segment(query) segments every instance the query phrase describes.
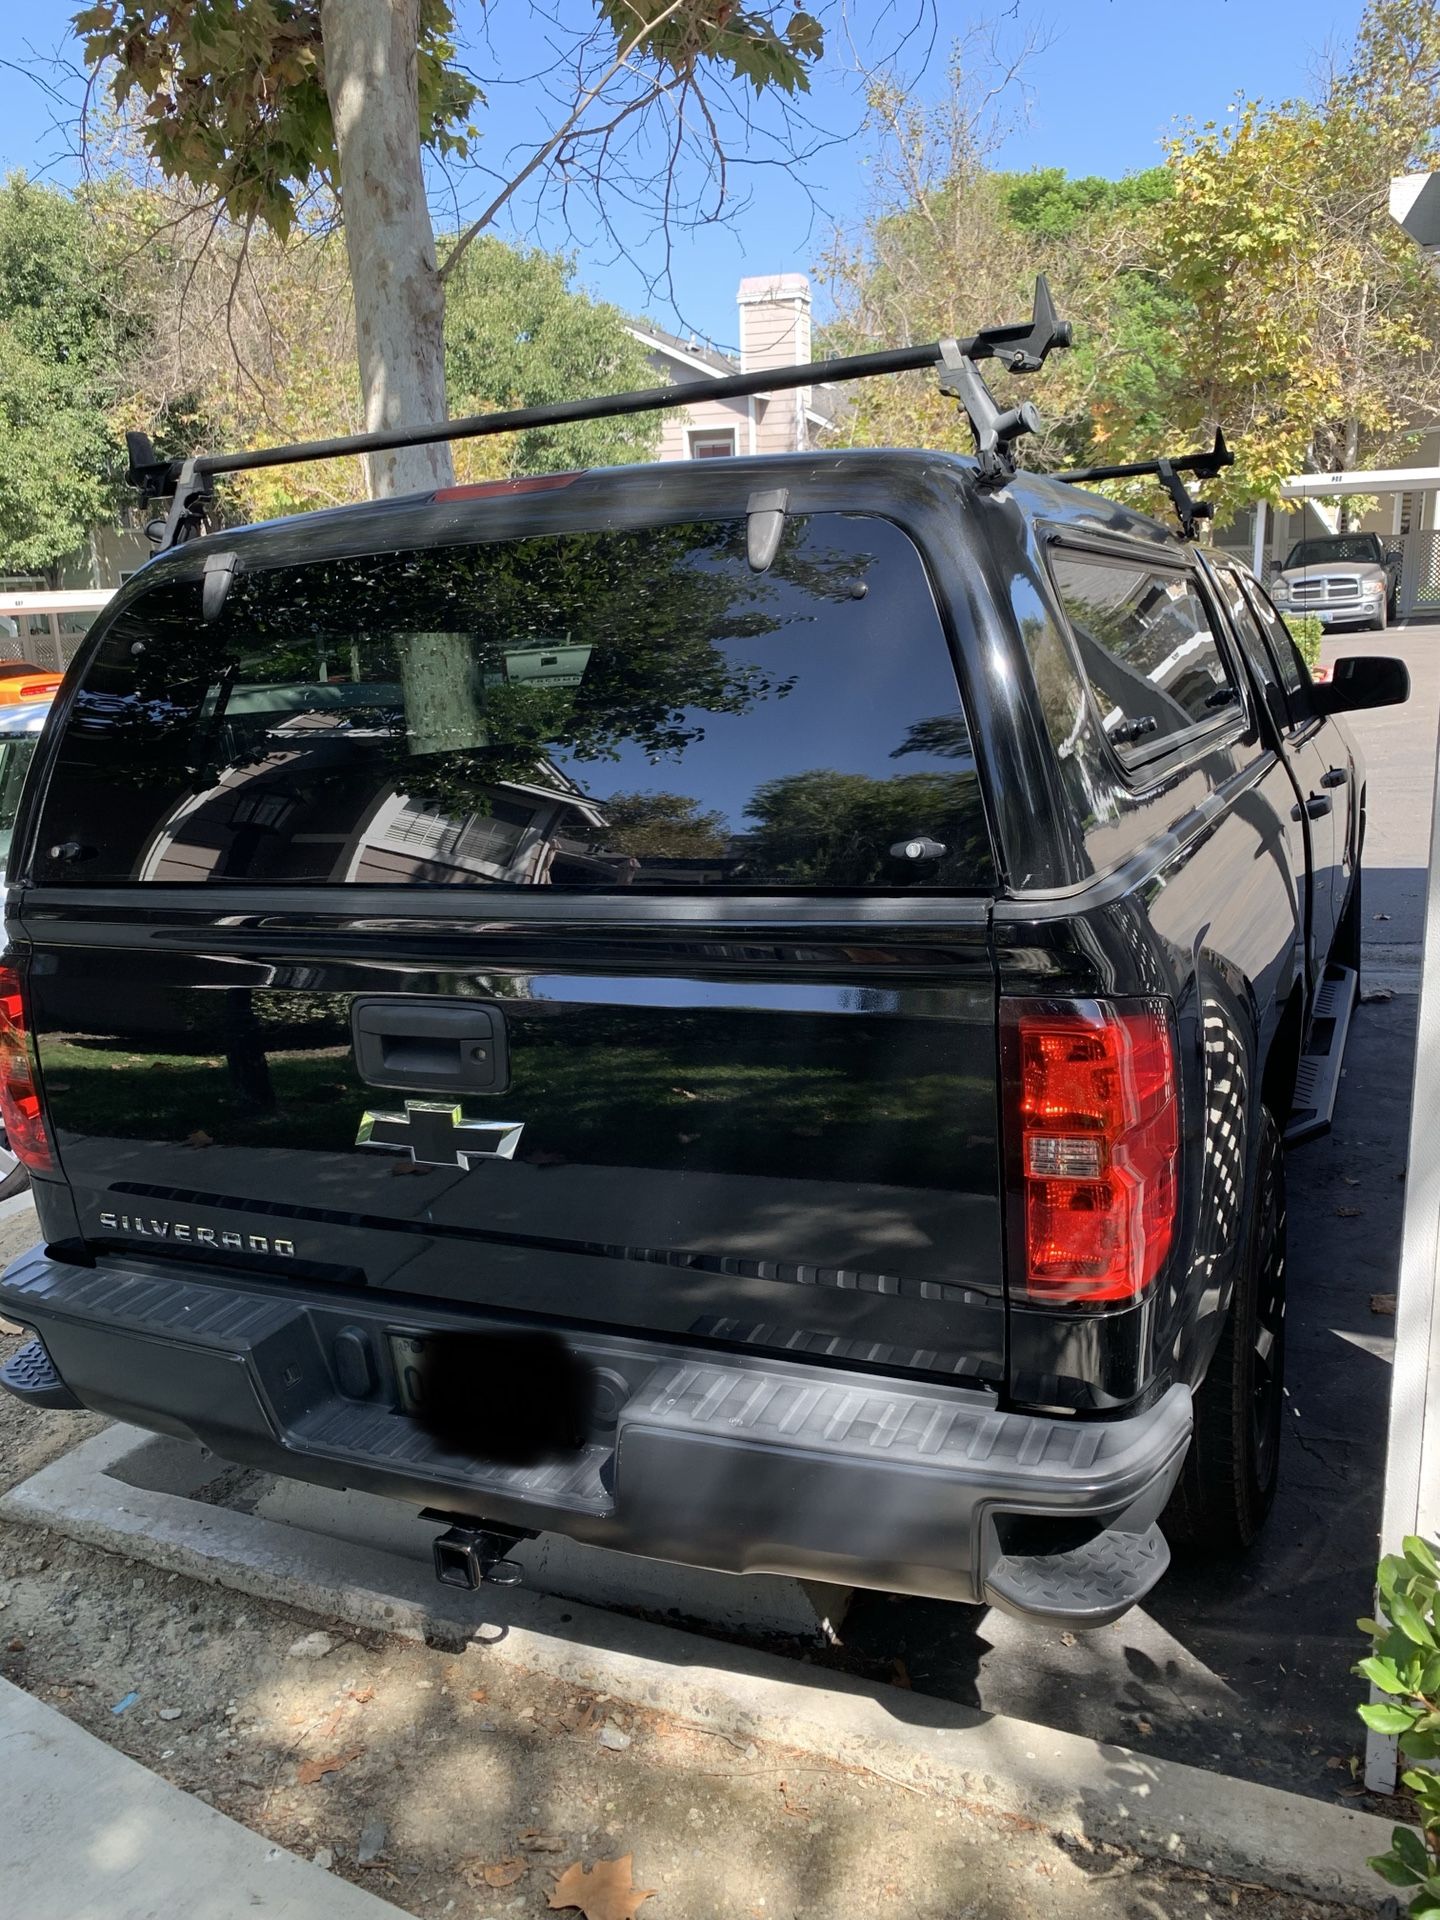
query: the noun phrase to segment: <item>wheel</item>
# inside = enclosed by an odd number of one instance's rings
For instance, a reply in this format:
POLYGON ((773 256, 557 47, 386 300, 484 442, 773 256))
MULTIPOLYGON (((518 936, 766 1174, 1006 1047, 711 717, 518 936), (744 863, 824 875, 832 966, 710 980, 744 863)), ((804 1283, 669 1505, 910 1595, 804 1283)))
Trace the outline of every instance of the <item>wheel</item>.
POLYGON ((1262 1107, 1244 1247, 1226 1326, 1196 1398, 1191 1448, 1161 1527, 1174 1545, 1214 1553, 1241 1553, 1253 1545, 1271 1508, 1277 1483, 1283 1399, 1286 1213, 1284 1156, 1279 1124, 1269 1110, 1262 1107))

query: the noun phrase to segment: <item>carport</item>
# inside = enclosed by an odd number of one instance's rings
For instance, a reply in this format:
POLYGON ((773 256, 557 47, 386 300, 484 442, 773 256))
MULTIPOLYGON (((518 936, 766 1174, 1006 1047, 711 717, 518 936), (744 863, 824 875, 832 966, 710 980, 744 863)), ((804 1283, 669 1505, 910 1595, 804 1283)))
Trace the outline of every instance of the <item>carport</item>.
MULTIPOLYGON (((1399 617, 1433 617, 1440 612, 1440 528, 1422 524, 1426 517, 1434 518, 1433 505, 1426 510, 1440 484, 1440 468, 1431 465, 1402 468, 1309 473, 1292 476, 1281 485, 1281 499, 1292 504, 1348 497, 1388 496, 1410 504, 1410 512, 1397 514, 1402 530, 1380 535, 1388 552, 1401 559, 1399 617)), ((1256 512, 1253 565, 1262 576, 1268 537, 1268 508, 1262 501, 1256 512)))

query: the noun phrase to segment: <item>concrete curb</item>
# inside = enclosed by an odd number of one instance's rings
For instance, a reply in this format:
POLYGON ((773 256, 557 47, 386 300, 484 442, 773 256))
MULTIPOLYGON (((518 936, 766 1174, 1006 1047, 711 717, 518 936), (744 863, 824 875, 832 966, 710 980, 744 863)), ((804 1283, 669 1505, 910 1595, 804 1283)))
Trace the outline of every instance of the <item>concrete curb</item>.
POLYGON ((472 1601, 438 1586, 413 1562, 172 1493, 135 1488, 112 1475, 146 1438, 117 1426, 87 1441, 0 1499, 0 1514, 162 1567, 359 1626, 416 1639, 476 1635, 479 1657, 556 1678, 735 1737, 769 1741, 966 1803, 982 1814, 1023 1820, 1065 1836, 1115 1843, 1141 1855, 1327 1900, 1376 1909, 1386 1896, 1365 1858, 1388 1847, 1391 1824, 1368 1814, 949 1703, 562 1600, 496 1589, 472 1601))
POLYGON ((180 1790, 8 1682, 0 1681, 0 1802, 5 1808, 4 1892, 7 1910, 22 1920, 153 1920, 160 1915, 185 1915, 187 1920, 240 1920, 262 1913, 269 1920, 401 1920, 399 1909, 270 1842, 180 1790))

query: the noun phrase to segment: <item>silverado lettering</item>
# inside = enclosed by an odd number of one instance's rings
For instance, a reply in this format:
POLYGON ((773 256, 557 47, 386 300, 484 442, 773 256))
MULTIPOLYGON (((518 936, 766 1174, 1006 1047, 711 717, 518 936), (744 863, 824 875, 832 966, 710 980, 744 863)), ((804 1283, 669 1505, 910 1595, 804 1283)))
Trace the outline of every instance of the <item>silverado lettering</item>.
POLYGON ((295 1250, 293 1240, 250 1233, 245 1235, 230 1231, 219 1231, 185 1222, 102 1210, 99 1216, 100 1227, 110 1231, 130 1232, 143 1237, 169 1238, 177 1242, 293 1258, 295 1250))

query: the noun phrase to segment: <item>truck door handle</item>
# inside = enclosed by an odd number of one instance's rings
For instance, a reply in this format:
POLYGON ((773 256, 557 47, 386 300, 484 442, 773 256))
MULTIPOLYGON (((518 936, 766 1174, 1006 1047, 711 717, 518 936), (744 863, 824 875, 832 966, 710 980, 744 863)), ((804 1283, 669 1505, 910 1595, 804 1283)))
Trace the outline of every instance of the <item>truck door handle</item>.
POLYGON ((358 997, 353 1004, 351 1020, 355 1060, 361 1078, 372 1086, 449 1095, 503 1092, 508 1084, 508 1056, 503 1016, 499 1008, 470 1001, 418 997, 358 997))
POLYGON ((1320 778, 1319 784, 1323 787, 1333 789, 1345 786, 1349 779, 1348 770, 1341 768, 1329 768, 1320 778))
POLYGON ((1332 811, 1332 801, 1327 794, 1311 794, 1303 802, 1292 809, 1292 818, 1298 821, 1303 815, 1311 819, 1320 819, 1332 811))

